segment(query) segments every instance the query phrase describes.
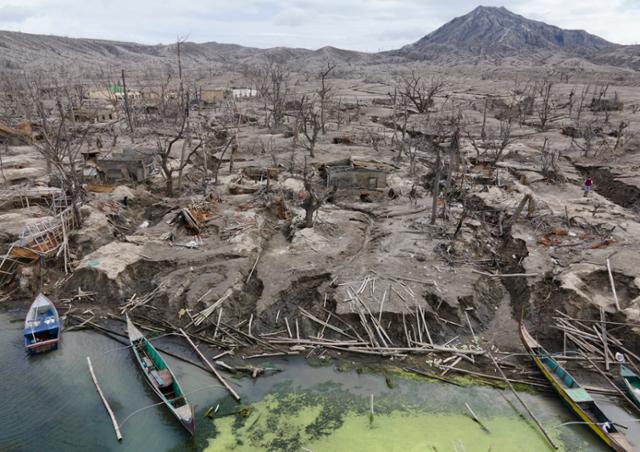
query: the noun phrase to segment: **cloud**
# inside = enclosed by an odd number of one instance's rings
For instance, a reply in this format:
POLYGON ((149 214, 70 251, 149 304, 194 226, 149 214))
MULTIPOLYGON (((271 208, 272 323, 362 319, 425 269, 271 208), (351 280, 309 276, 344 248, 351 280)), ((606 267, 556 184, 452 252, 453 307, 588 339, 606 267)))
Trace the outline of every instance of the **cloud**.
POLYGON ((12 4, 0 5, 0 23, 19 23, 23 22, 36 14, 35 10, 29 7, 22 5, 12 4))
POLYGON ((309 18, 308 13, 298 8, 291 8, 280 12, 274 17, 273 22, 276 26, 299 27, 304 25, 308 22, 309 18))
MULTIPOLYGON (((261 47, 281 46, 319 48, 328 45, 347 49, 371 51, 394 49, 417 40, 457 16, 464 15, 477 6, 479 0, 336 0, 244 0, 235 2, 227 0, 168 0, 161 2, 146 0, 0 0, 0 28, 36 33, 59 34, 70 36, 134 41, 149 44, 173 42, 177 36, 189 35, 191 40, 199 42, 214 41, 261 47)), ((504 6, 519 14, 565 28, 582 29, 616 42, 633 43, 640 41, 640 7, 637 0, 499 0, 482 0, 485 6, 504 6)))

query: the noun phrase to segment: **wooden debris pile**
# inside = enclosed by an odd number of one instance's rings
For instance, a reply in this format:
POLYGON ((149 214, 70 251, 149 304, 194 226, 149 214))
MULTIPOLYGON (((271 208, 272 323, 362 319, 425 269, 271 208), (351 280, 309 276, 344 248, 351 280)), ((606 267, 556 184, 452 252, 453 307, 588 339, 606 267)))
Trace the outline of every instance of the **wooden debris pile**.
POLYGON ((606 321, 606 312, 601 308, 600 320, 575 319, 557 310, 557 315, 554 319, 553 327, 561 332, 563 337, 563 355, 570 353, 568 346, 572 344, 577 348, 579 355, 586 359, 590 359, 594 362, 602 362, 607 373, 613 365, 617 363, 622 359, 640 374, 640 357, 625 345, 614 333, 623 328, 633 327, 638 328, 640 325, 606 321))

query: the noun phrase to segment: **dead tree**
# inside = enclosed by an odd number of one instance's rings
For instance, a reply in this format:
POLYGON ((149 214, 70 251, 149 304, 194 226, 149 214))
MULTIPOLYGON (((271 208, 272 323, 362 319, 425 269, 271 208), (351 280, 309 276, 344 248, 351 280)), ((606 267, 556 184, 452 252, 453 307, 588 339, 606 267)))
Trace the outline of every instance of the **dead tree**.
POLYGON ((614 146, 614 151, 617 150, 623 146, 624 142, 624 131, 628 128, 629 124, 624 121, 621 121, 615 133, 616 138, 616 142, 614 146))
POLYGON ((549 179, 556 179, 559 173, 558 163, 559 155, 559 151, 552 149, 549 145, 549 141, 546 137, 540 154, 541 170, 542 175, 549 179))
POLYGON ((540 130, 544 132, 547 128, 548 122, 550 120, 553 107, 551 100, 551 98, 553 83, 549 80, 544 80, 540 87, 540 91, 541 103, 539 106, 537 111, 540 122, 540 130))
POLYGON ((408 75, 401 77, 401 86, 399 94, 415 107, 418 113, 428 113, 430 108, 434 105, 434 98, 444 90, 445 84, 443 80, 434 76, 428 83, 424 81, 422 77, 419 76, 413 71, 408 75))
POLYGON ((176 171, 180 174, 184 169, 191 159, 203 145, 203 140, 194 146, 192 142, 189 138, 191 134, 191 126, 189 122, 189 113, 188 106, 189 96, 185 96, 185 106, 180 99, 175 100, 179 103, 178 113, 175 118, 159 118, 162 120, 156 123, 156 127, 162 129, 162 133, 156 128, 156 155, 163 174, 165 178, 165 191, 167 196, 173 196, 174 192, 173 175, 176 171), (181 157, 178 166, 174 165, 172 154, 173 147, 178 141, 185 139, 184 147, 181 153, 181 157), (166 133, 172 129, 173 127, 173 132, 166 133))
POLYGON ((387 93, 391 100, 393 107, 393 127, 394 133, 392 143, 396 143, 398 146, 398 153, 394 160, 401 161, 407 145, 407 127, 409 115, 408 103, 409 99, 405 96, 401 95, 396 87, 393 94, 387 93), (400 116, 402 122, 400 125, 397 121, 400 116), (400 133, 400 138, 398 138, 398 130, 400 133))
POLYGON ((486 128, 484 132, 484 139, 481 132, 480 142, 468 132, 467 135, 475 151, 478 159, 486 155, 491 161, 494 164, 498 163, 503 157, 507 147, 516 140, 512 135, 512 118, 509 114, 505 119, 501 120, 498 129, 486 128))
POLYGON ((50 115, 44 104, 43 91, 38 81, 27 82, 25 100, 32 103, 39 119, 40 130, 42 139, 34 143, 36 149, 45 159, 49 170, 53 172, 60 182, 61 187, 69 197, 77 224, 81 222, 79 208, 82 192, 81 181, 81 171, 79 167, 80 157, 80 152, 90 131, 90 127, 82 127, 76 124, 74 118, 73 106, 68 92, 65 93, 65 87, 56 86, 54 90, 53 99, 55 103, 56 116, 50 115))
POLYGON ((312 98, 308 98, 304 95, 299 102, 298 124, 302 133, 306 139, 306 142, 303 142, 303 146, 308 150, 311 158, 315 158, 315 148, 319 132, 321 131, 322 127, 321 111, 318 111, 316 107, 316 100, 312 98))
POLYGON ((595 124, 592 120, 591 122, 587 122, 581 125, 578 121, 576 124, 575 130, 576 130, 575 136, 572 137, 571 145, 577 148, 582 151, 584 157, 588 157, 592 153, 594 141, 597 137, 595 124), (582 139, 582 144, 577 140, 582 139))
POLYGON ((258 67, 254 67, 249 73, 250 78, 251 77, 259 95, 263 101, 263 106, 265 113, 265 126, 271 129, 278 129, 282 126, 285 116, 285 108, 289 93, 289 81, 291 74, 291 70, 285 65, 273 61, 269 61, 258 67))
POLYGON ((335 69, 336 65, 329 62, 327 62, 327 66, 325 69, 321 70, 319 75, 321 84, 320 89, 316 92, 319 98, 320 108, 320 116, 321 130, 323 135, 326 135, 326 120, 325 115, 327 104, 330 99, 332 88, 327 83, 327 78, 331 73, 335 69))
POLYGON ((131 139, 133 142, 134 136, 134 128, 132 119, 130 103, 129 102, 129 98, 126 86, 126 82, 125 71, 126 70, 122 69, 121 74, 122 83, 124 99, 124 103, 125 113, 127 118, 127 122, 129 127, 131 139))
POLYGON ((585 85, 581 91, 578 106, 576 112, 576 119, 575 117, 576 122, 580 122, 582 114, 583 109, 584 111, 586 99, 590 90, 590 85, 585 85))
POLYGON ((569 110, 568 115, 570 119, 572 117, 575 100, 575 88, 573 88, 570 93, 568 99, 567 106, 569 110))
POLYGON ((519 92, 521 95, 522 99, 515 104, 512 104, 517 111, 520 126, 525 125, 527 117, 534 114, 534 107, 537 97, 537 86, 533 83, 529 82, 522 90, 516 89, 513 94, 514 100, 519 92))
POLYGON ((314 224, 314 217, 316 212, 335 191, 335 189, 330 189, 322 188, 312 182, 312 175, 308 167, 306 157, 305 158, 303 173, 303 178, 305 190, 305 196, 301 206, 305 211, 305 218, 300 228, 313 228, 314 224))

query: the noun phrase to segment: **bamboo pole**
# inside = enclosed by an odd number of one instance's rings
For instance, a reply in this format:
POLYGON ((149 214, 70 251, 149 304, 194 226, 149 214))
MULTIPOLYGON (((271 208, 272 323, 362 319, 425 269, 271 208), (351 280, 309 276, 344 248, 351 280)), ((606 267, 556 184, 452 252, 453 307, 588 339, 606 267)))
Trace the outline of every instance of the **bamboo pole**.
POLYGON ((182 334, 202 360, 210 369, 223 386, 227 389, 232 396, 238 401, 240 400, 240 396, 237 393, 226 381, 222 376, 209 361, 200 351, 195 344, 182 328, 179 329, 181 335, 182 334))
POLYGON ((473 420, 480 425, 482 429, 486 431, 487 433, 491 433, 490 431, 485 425, 479 418, 469 405, 469 404, 465 402, 465 405, 471 415, 473 420))
POLYGON ((619 303, 615 286, 615 283, 613 277, 609 258, 607 258, 607 268, 611 287, 616 307, 619 312, 621 309, 619 303))
POLYGON ((403 368, 404 371, 411 372, 421 376, 441 381, 445 383, 451 384, 455 386, 462 387, 462 385, 450 379, 446 378, 424 371, 413 368, 405 367, 407 368, 403 368))
POLYGON ((87 356, 87 361, 90 373, 93 381, 96 387, 98 393, 111 419, 116 435, 118 441, 121 441, 123 438, 115 416, 99 385, 91 363, 90 357, 87 356))
POLYGON ((558 446, 555 444, 542 425, 525 403, 520 397, 509 380, 504 373, 502 369, 498 364, 493 356, 490 352, 486 352, 506 383, 509 387, 511 391, 525 409, 529 415, 536 424, 547 440, 552 447, 557 450, 558 446))

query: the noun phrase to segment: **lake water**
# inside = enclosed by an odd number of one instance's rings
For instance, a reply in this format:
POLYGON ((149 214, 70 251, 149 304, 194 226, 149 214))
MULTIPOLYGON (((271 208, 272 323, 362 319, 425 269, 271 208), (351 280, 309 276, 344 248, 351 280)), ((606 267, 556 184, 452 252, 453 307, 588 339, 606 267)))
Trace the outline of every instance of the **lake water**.
MULTIPOLYGON (((21 340, 22 312, 0 313, 0 380, 2 399, 0 406, 0 451, 171 451, 194 450, 223 451, 303 450, 322 451, 527 451, 550 450, 533 425, 519 417, 503 395, 523 412, 511 394, 487 387, 469 386, 461 388, 450 385, 397 375, 345 370, 340 365, 310 366, 300 358, 262 360, 261 364, 282 368, 282 372, 256 379, 229 379, 243 398, 240 404, 235 403, 207 372, 170 357, 166 358, 196 409, 196 435, 190 438, 163 406, 152 406, 157 400, 142 378, 129 349, 106 337, 88 331, 66 332, 59 350, 33 358, 26 355, 21 340), (124 440, 119 443, 89 375, 86 356, 91 358, 101 386, 121 424, 124 440), (469 404, 489 430, 489 434, 469 418, 465 403, 469 404), (204 417, 204 412, 219 404, 220 408, 214 420, 204 417), (374 395, 374 416, 369 416, 370 394, 374 395)), ((523 393, 522 397, 550 431, 562 450, 605 450, 586 426, 577 424, 560 425, 578 420, 554 397, 523 393)), ((615 420, 629 427, 628 438, 640 446, 640 430, 628 412, 607 404, 607 413, 615 420)))

